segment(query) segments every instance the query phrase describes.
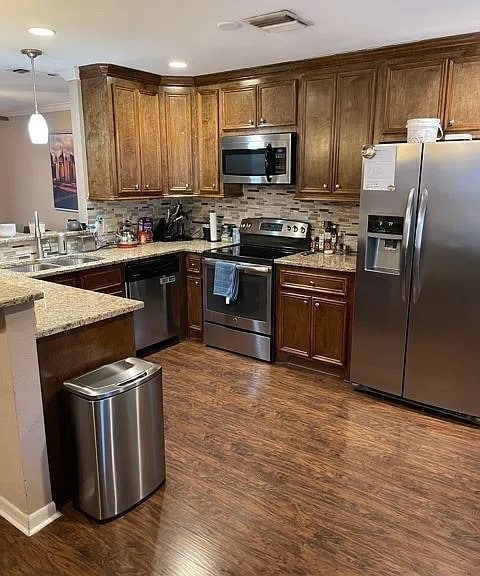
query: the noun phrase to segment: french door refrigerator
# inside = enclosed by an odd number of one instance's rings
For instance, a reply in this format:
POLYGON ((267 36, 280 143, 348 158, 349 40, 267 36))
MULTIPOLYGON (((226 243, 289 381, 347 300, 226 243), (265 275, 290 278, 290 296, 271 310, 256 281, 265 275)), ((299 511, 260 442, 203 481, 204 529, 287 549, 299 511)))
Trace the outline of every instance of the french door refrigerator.
POLYGON ((364 148, 363 179, 360 207, 358 255, 351 363, 351 379, 354 385, 401 397, 406 400, 479 419, 480 415, 480 141, 459 141, 424 144, 386 144, 364 148))

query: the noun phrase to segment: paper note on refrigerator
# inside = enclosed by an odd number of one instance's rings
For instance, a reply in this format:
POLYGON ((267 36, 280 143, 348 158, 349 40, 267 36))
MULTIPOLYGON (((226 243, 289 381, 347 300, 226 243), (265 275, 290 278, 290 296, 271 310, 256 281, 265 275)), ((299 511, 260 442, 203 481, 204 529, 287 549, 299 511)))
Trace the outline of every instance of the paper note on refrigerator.
POLYGON ((375 148, 375 155, 371 158, 364 160, 363 177, 363 190, 392 190, 395 183, 396 155, 396 146, 383 146, 375 148))

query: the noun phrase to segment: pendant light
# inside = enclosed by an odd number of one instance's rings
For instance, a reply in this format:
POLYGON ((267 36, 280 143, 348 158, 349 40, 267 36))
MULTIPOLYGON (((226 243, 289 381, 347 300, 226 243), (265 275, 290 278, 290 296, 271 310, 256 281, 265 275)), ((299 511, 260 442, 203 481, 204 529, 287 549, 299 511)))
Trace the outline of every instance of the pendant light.
POLYGON ((34 105, 34 112, 30 117, 28 124, 28 130, 31 142, 34 144, 48 144, 48 127, 45 118, 38 111, 36 87, 34 59, 38 56, 42 55, 42 50, 36 49, 22 49, 21 53, 28 56, 31 62, 33 87, 34 105))

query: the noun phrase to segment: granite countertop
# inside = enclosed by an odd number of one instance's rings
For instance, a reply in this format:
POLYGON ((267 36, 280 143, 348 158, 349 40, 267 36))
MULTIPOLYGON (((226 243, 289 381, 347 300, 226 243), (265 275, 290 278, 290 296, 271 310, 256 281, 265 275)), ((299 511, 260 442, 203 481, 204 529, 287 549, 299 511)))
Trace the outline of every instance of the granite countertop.
POLYGON ((143 307, 143 302, 128 299, 39 280, 29 277, 25 274, 0 271, 0 305, 9 298, 9 306, 35 300, 36 337, 40 338, 132 312, 143 307))
MULTIPOLYGON (((45 278, 54 275, 77 271, 132 261, 150 258, 163 255, 185 252, 201 253, 210 249, 228 245, 227 243, 222 243, 218 242, 214 243, 201 240, 194 240, 190 241, 166 242, 159 242, 140 245, 134 248, 105 248, 92 252, 86 252, 79 255, 91 259, 91 261, 85 263, 68 266, 63 266, 26 274, 31 277, 38 278, 45 278)), ((58 255, 43 259, 45 263, 51 262, 54 263, 58 255)), ((9 262, 0 264, 0 272, 3 267, 11 265, 15 262, 9 262)), ((74 256, 78 256, 78 254, 73 255, 62 255, 62 257, 74 256)))
POLYGON ((313 268, 343 272, 356 272, 356 254, 342 255, 338 254, 326 255, 320 252, 310 253, 302 253, 284 257, 275 260, 275 263, 278 264, 298 267, 313 268))

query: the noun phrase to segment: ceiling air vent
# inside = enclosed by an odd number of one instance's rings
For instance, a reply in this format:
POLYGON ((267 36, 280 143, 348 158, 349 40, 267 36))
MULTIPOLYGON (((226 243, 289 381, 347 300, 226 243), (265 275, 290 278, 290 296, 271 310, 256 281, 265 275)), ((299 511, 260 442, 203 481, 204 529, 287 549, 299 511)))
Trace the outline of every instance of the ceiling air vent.
POLYGON ((22 68, 15 68, 17 69, 12 69, 11 71, 17 74, 21 74, 21 75, 30 73, 30 70, 22 68))
POLYGON ((312 23, 299 17, 294 13, 288 10, 283 10, 248 18, 243 21, 266 32, 272 33, 296 30, 312 25, 312 23))

